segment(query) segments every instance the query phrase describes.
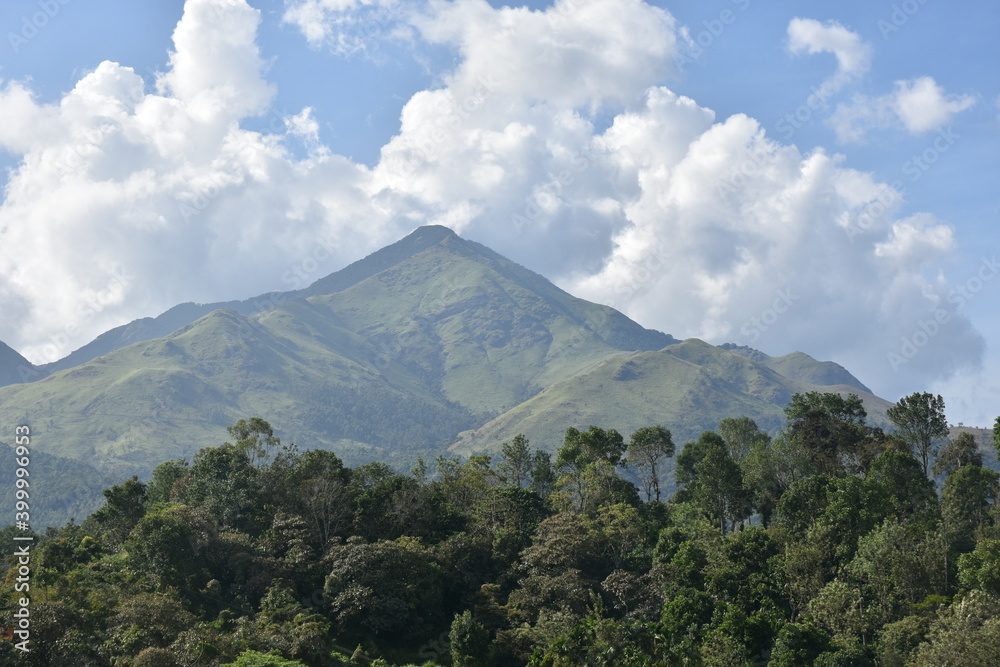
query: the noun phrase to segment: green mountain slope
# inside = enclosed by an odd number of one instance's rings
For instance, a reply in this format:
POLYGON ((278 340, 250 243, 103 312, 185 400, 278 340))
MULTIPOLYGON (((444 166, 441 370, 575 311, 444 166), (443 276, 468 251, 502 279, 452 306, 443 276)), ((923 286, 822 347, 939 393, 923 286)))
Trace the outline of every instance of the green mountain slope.
MULTIPOLYGON (((647 424, 666 424, 680 440, 712 427, 723 417, 749 415, 767 429, 777 428, 790 395, 836 380, 831 390, 859 391, 863 386, 841 368, 800 355, 772 359, 758 353, 729 351, 691 340, 680 343, 669 335, 643 328, 615 310, 573 297, 538 275, 443 227, 425 227, 304 289, 225 304, 226 308, 184 303, 154 319, 137 321, 104 335, 75 353, 73 367, 50 366, 43 380, 0 387, 0 422, 31 424, 34 448, 54 458, 39 460, 33 475, 63 475, 77 463, 98 471, 91 491, 97 499, 108 478, 145 477, 157 463, 173 458, 189 458, 202 447, 226 440, 226 426, 254 414, 269 419, 284 442, 334 450, 351 466, 378 459, 400 467, 447 451, 495 450, 502 441, 523 430, 540 447, 556 449, 567 426, 597 424, 627 432, 647 424)), ((72 505, 56 493, 51 502, 54 514, 72 505)), ((90 501, 77 489, 78 506, 90 501)))
POLYGON ((716 426, 724 417, 751 416, 763 430, 774 431, 784 424, 783 408, 795 392, 830 391, 859 394, 871 416, 880 421, 890 403, 858 388, 844 385, 818 385, 783 376, 761 361, 693 339, 654 352, 620 354, 573 378, 553 385, 528 401, 477 429, 464 433, 450 449, 456 453, 497 452, 501 443, 522 432, 538 447, 553 450, 560 445, 566 428, 570 426, 585 429, 591 424, 616 429, 626 436, 641 426, 659 424, 670 427, 676 443, 681 444, 716 426))
MULTIPOLYGON (((249 314, 226 308, 214 310, 164 336, 142 339, 146 334, 201 313, 205 306, 183 305, 152 321, 140 321, 102 337, 80 354, 118 345, 132 337, 141 339, 69 368, 55 370, 37 382, 0 387, 0 421, 32 424, 36 448, 53 456, 81 461, 115 477, 144 475, 165 458, 190 457, 202 446, 226 440, 225 427, 242 417, 261 414, 274 423, 284 441, 337 450, 351 465, 375 459, 405 465, 421 454, 438 454, 461 433, 513 408, 551 384, 566 380, 614 355, 639 350, 654 350, 676 341, 668 335, 647 330, 612 309, 572 297, 538 275, 442 227, 426 227, 300 292, 266 295, 270 306, 249 314)), ((245 311, 249 302, 233 302, 245 311)))
POLYGON ((800 351, 778 357, 772 357, 752 348, 727 344, 719 347, 753 360, 789 378, 821 386, 842 385, 857 388, 864 392, 871 393, 870 389, 843 367, 831 361, 821 362, 800 351))

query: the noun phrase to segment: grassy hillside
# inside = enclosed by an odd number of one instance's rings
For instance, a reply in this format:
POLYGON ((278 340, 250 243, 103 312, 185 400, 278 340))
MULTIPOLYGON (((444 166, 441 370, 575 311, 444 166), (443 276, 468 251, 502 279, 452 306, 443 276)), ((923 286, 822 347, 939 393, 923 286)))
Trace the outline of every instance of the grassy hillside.
POLYGON ((681 444, 716 426, 724 417, 751 416, 763 430, 775 431, 784 424, 783 408, 796 392, 831 391, 860 394, 870 414, 877 420, 891 404, 857 388, 840 385, 822 386, 784 377, 764 364, 693 338, 658 351, 618 355, 571 379, 557 383, 509 412, 477 429, 464 433, 451 448, 454 453, 496 452, 501 444, 519 433, 525 434, 535 446, 552 451, 560 447, 567 426, 584 429, 592 424, 616 429, 626 436, 641 426, 659 424, 671 429, 676 443, 681 444))
POLYGON ((425 228, 302 291, 269 300, 279 306, 248 314, 245 302, 234 302, 239 309, 219 309, 184 323, 207 308, 190 304, 173 309, 156 320, 140 321, 109 333, 77 353, 77 358, 137 339, 70 368, 59 369, 37 382, 0 387, 0 422, 32 424, 40 452, 86 463, 115 478, 147 474, 157 463, 170 458, 191 458, 199 448, 226 440, 225 427, 244 417, 261 414, 272 422, 285 442, 334 450, 352 465, 378 459, 405 467, 419 455, 433 456, 445 450, 461 432, 480 425, 527 400, 547 386, 566 380, 612 356, 674 343, 669 335, 644 329, 616 311, 572 297, 539 276, 441 227, 425 228), (182 326, 168 335, 143 339, 178 321, 182 326))

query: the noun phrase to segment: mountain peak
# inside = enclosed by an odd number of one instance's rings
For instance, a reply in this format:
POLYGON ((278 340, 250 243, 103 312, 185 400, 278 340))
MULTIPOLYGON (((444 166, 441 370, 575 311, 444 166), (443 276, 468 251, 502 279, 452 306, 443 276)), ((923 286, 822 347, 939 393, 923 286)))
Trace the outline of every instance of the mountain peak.
POLYGON ((451 228, 438 225, 428 225, 419 227, 405 237, 390 245, 382 248, 336 272, 318 280, 304 290, 300 296, 311 296, 339 292, 398 264, 429 248, 452 240, 463 241, 451 228))
POLYGON ((416 242, 425 242, 435 243, 447 239, 460 237, 450 228, 442 225, 425 225, 418 228, 399 241, 399 243, 416 242))

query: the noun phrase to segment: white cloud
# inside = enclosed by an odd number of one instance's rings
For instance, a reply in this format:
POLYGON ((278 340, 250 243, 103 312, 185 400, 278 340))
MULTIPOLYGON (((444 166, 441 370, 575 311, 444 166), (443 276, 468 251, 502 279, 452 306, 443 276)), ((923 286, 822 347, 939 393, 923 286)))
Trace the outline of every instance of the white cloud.
POLYGON ((838 65, 837 72, 820 86, 818 96, 824 100, 842 89, 847 83, 869 71, 871 59, 871 47, 862 41, 861 37, 834 20, 822 23, 813 19, 793 18, 788 27, 789 49, 796 54, 804 52, 811 54, 830 53, 836 57, 838 65))
POLYGON ((950 123, 956 114, 973 107, 976 98, 968 95, 957 96, 946 94, 933 78, 927 76, 911 80, 897 81, 893 93, 874 98, 861 95, 855 96, 850 104, 840 104, 829 121, 841 141, 854 142, 863 140, 866 133, 873 129, 900 128, 914 134, 937 130, 950 123))
POLYGON ((420 3, 400 0, 286 0, 282 21, 298 28, 313 48, 325 46, 343 57, 367 50, 371 44, 392 34, 401 19, 416 9, 420 3))
MULTIPOLYGON (((175 35, 175 53, 154 94, 130 68, 105 62, 55 105, 38 104, 24 84, 9 83, 0 90, 0 145, 23 156, 0 207, 0 338, 37 360, 80 346, 111 326, 190 300, 222 300, 304 285, 423 224, 439 221, 550 277, 580 296, 611 303, 648 325, 679 335, 753 344, 776 354, 798 349, 845 363, 877 387, 906 390, 978 360, 982 341, 961 313, 951 311, 948 332, 894 370, 887 359, 935 308, 947 308, 948 285, 932 269, 954 246, 949 225, 928 216, 896 219, 900 194, 822 151, 806 154, 768 138, 755 120, 739 114, 725 119, 662 86, 677 45, 673 17, 638 0, 563 0, 544 12, 499 7, 472 0, 429 3, 408 19, 419 38, 455 50, 458 64, 441 76, 442 87, 416 92, 403 108, 399 132, 382 149, 379 163, 370 170, 320 146, 311 109, 274 123, 270 134, 240 129, 241 119, 264 111, 273 95, 255 39, 259 15, 241 0, 189 0, 175 35), (596 129, 590 113, 599 108, 614 119, 606 131, 596 129), (305 141, 310 153, 300 160, 285 146, 305 141), (232 14, 222 31, 213 11, 232 14), (233 80, 247 95, 233 95, 233 80)), ((835 42, 836 29, 822 28, 804 47, 834 50, 851 76, 862 70, 850 40, 835 42)), ((369 11, 371 2, 314 2, 313 11, 347 11, 369 11)))
POLYGON ((947 96, 931 77, 922 77, 913 81, 898 81, 895 93, 895 109, 907 130, 913 133, 919 133, 938 129, 950 122, 954 115, 973 106, 976 100, 970 95, 956 96, 947 96))

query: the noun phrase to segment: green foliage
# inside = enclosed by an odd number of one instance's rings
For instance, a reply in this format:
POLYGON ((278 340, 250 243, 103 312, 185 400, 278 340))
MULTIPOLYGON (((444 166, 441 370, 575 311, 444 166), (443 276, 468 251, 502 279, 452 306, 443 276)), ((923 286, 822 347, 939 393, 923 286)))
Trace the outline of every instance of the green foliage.
POLYGON ((936 455, 939 442, 948 436, 948 424, 945 415, 943 398, 926 392, 916 392, 911 395, 903 398, 887 411, 887 416, 896 427, 899 434, 912 448, 913 455, 921 461, 925 476, 928 472, 931 459, 936 455))
POLYGON ((995 506, 1000 490, 1000 473, 975 466, 964 466, 946 479, 941 501, 941 512, 945 530, 952 545, 960 552, 971 551, 974 547, 975 534, 978 529, 992 523, 991 509, 995 506))
POLYGON ((695 442, 687 443, 677 461, 677 480, 682 489, 678 494, 679 500, 692 502, 699 506, 708 518, 719 525, 722 532, 726 533, 727 525, 733 527, 750 516, 750 498, 744 486, 741 470, 732 459, 723 439, 713 432, 707 431, 695 442))
MULTIPOLYGON (((646 503, 616 464, 647 444, 666 452, 667 429, 637 430, 628 450, 615 430, 568 431, 554 486, 550 454, 530 451, 526 439, 510 444, 499 466, 488 456, 440 458, 433 476, 422 463, 409 475, 376 462, 350 469, 330 451, 282 448, 266 421, 254 418, 232 428, 233 442, 201 449, 193 462, 162 463, 147 485, 133 479, 107 489, 105 506, 83 522, 37 536, 32 555, 32 635, 39 647, 24 664, 139 665, 403 665, 444 663, 490 667, 522 665, 897 665, 992 664, 999 660, 1000 560, 996 505, 1000 476, 967 459, 946 477, 940 502, 919 461, 889 445, 862 466, 845 453, 848 434, 871 436, 855 401, 807 394, 793 403, 794 418, 816 422, 793 437, 785 432, 770 442, 748 420, 733 420, 685 445, 674 466, 681 489, 664 503, 648 492, 646 503), (841 467, 820 473, 815 454, 831 446, 841 467)), ((17 530, 2 531, 7 582, 17 581, 17 530)), ((8 586, 0 625, 13 626, 18 593, 8 586)))
POLYGON ((296 660, 288 660, 283 658, 278 655, 269 653, 265 654, 254 650, 248 650, 244 652, 233 662, 225 664, 235 667, 307 667, 306 664, 296 660))
POLYGON ((504 481, 519 488, 530 479, 532 468, 532 461, 529 443, 528 439, 522 434, 517 434, 511 442, 505 442, 502 446, 502 461, 498 466, 498 473, 504 481))
POLYGON ((631 435, 627 451, 629 463, 638 470, 642 478, 647 500, 654 499, 658 502, 661 497, 659 480, 661 473, 660 468, 664 460, 674 455, 674 445, 670 431, 662 426, 642 427, 631 435))
POLYGON ((958 570, 959 582, 967 590, 979 589, 1000 599, 1000 539, 983 539, 976 546, 974 550, 961 556, 958 562, 958 570))
POLYGON ((812 474, 843 475, 850 461, 859 458, 859 450, 866 437, 865 420, 867 414, 859 397, 853 394, 845 398, 835 393, 809 392, 805 394, 795 394, 785 412, 788 418, 787 434, 790 442, 794 443, 805 456, 805 471, 812 474))
POLYGON ((490 651, 490 634, 482 624, 475 620, 468 609, 454 617, 449 635, 452 663, 453 667, 479 667, 487 665, 490 651))
POLYGON ((947 442, 932 469, 933 475, 950 475, 965 465, 982 466, 983 458, 979 452, 975 437, 964 431, 955 440, 947 442))

